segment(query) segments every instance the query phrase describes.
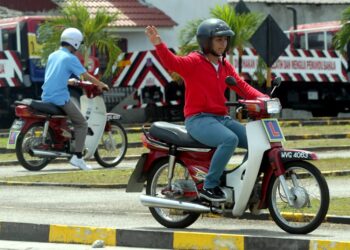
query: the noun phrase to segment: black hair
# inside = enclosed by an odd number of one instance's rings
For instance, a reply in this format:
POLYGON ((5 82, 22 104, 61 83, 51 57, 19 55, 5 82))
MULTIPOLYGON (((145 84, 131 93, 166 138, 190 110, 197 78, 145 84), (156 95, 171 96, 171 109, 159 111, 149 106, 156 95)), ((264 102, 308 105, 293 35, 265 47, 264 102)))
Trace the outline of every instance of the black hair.
POLYGON ((75 53, 77 50, 70 44, 66 42, 62 41, 61 44, 62 47, 70 47, 71 48, 70 51, 71 53, 75 53))
POLYGON ((61 46, 70 46, 72 45, 66 42, 62 41, 61 44, 61 46))

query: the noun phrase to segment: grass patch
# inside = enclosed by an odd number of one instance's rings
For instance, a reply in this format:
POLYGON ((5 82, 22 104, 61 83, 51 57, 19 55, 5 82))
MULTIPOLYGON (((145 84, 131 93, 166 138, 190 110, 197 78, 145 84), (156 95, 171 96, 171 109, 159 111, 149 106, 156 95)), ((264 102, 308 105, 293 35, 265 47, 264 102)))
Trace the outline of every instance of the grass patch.
MULTIPOLYGON (((141 142, 141 133, 129 133, 128 135, 127 133, 128 141, 129 142, 141 142)), ((5 138, 1 137, 0 140, 0 148, 6 148, 8 140, 8 138, 5 138)))
POLYGON ((0 180, 5 181, 27 182, 42 183, 55 183, 70 184, 74 183, 85 184, 126 184, 128 181, 133 169, 101 169, 103 170, 83 171, 78 170, 76 171, 71 171, 63 173, 46 174, 30 175, 26 176, 10 177, 6 177, 0 178, 0 180))
POLYGON ((322 171, 329 171, 350 170, 350 159, 348 158, 332 158, 328 159, 324 159, 313 161, 310 162, 316 166, 316 167, 322 171))
POLYGON ((350 131, 350 125, 324 125, 322 126, 310 126, 290 127, 282 127, 283 133, 286 135, 295 135, 314 134, 336 134, 345 133, 349 131, 350 131))
POLYGON ((350 141, 347 137, 347 139, 320 139, 306 140, 286 141, 283 144, 285 148, 300 148, 317 147, 321 147, 340 146, 350 146, 350 141))
MULTIPOLYGON (((126 184, 134 168, 126 169, 120 169, 116 168, 108 169, 99 169, 91 171, 68 171, 63 173, 41 174, 32 175, 24 176, 4 177, 0 177, 0 180, 5 181, 14 181, 37 182, 62 183, 71 183, 94 184, 126 184)), ((349 164, 345 165, 342 163, 349 162, 349 159, 326 159, 312 162, 322 171, 336 170, 350 170, 349 164)), ((229 164, 228 168, 233 168, 237 165, 229 164)), ((350 178, 350 177, 331 177, 334 178, 350 178)))
POLYGON ((330 204, 328 212, 328 215, 333 215, 346 216, 350 216, 350 198, 331 198, 330 204))

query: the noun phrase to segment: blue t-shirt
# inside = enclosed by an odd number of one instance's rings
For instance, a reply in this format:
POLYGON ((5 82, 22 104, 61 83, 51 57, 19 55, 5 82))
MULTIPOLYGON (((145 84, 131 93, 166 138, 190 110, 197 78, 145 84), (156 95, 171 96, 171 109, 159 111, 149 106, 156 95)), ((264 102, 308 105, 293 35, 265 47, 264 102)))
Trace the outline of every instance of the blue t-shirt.
POLYGON ((79 76, 87 71, 76 56, 70 52, 67 48, 61 47, 60 49, 50 54, 46 67, 45 72, 45 79, 42 88, 43 91, 41 97, 44 102, 49 102, 61 106, 68 102, 70 98, 68 87, 68 81, 72 74, 76 76, 81 77, 79 76))

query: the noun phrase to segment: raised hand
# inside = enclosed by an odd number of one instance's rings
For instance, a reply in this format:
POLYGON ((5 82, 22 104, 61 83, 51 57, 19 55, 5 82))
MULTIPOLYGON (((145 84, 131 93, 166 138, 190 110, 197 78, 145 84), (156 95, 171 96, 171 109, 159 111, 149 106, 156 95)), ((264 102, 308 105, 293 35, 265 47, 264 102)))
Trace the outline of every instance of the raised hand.
POLYGON ((154 26, 147 26, 145 30, 145 34, 146 34, 149 40, 153 45, 157 45, 161 43, 161 39, 156 27, 154 26))

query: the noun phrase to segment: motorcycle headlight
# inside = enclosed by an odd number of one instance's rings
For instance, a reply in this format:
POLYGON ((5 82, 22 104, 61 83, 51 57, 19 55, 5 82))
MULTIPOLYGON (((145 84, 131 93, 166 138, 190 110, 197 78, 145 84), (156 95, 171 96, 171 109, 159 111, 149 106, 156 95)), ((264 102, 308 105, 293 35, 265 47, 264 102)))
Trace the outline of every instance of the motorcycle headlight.
POLYGON ((275 98, 273 99, 271 99, 266 102, 267 112, 269 114, 277 114, 281 112, 282 107, 280 103, 279 99, 275 98))

